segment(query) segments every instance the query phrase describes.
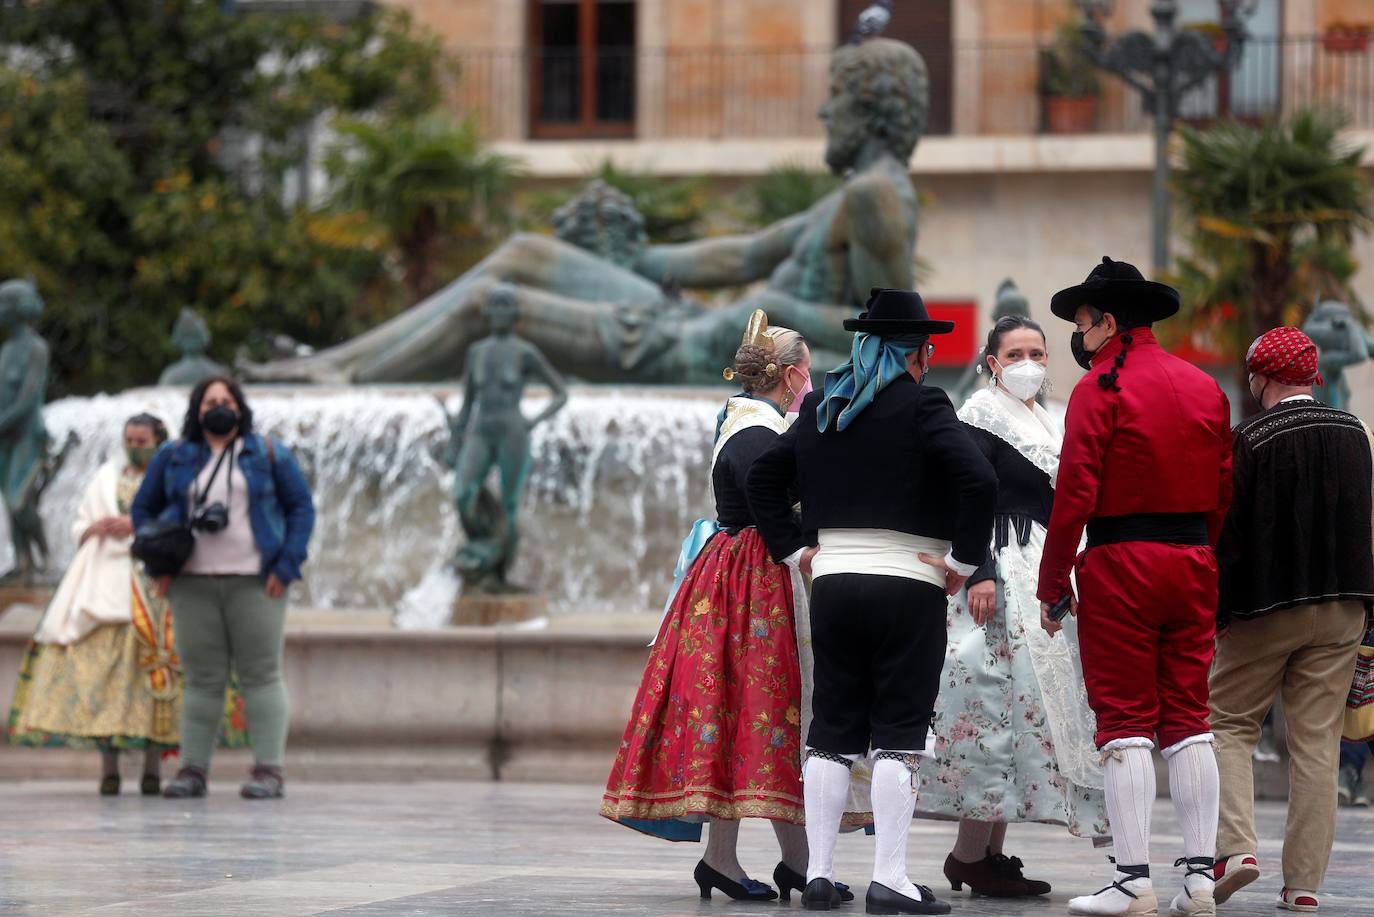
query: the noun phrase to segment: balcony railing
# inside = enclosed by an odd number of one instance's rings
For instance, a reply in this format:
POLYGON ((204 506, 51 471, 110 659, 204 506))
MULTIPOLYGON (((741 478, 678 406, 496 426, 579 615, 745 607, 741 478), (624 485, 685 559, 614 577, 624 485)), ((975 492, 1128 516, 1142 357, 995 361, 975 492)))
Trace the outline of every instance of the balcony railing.
MULTIPOLYGON (((817 111, 827 96, 831 48, 719 48, 606 50, 591 54, 522 50, 462 51, 457 103, 462 111, 477 114, 495 139, 628 137, 689 140, 805 138, 823 134, 817 111)), ((1179 116, 1197 122, 1225 116, 1256 120, 1315 104, 1325 104, 1346 110, 1355 128, 1374 128, 1374 47, 1341 50, 1327 47, 1320 36, 1249 41, 1239 69, 1196 88, 1185 101, 1179 116)), ((923 53, 931 76, 932 107, 944 113, 932 119, 932 132, 977 135, 1028 135, 1065 127, 1051 122, 1040 84, 1041 46, 1009 43, 959 46, 923 53)), ((1152 118, 1142 110, 1139 96, 1103 73, 1097 102, 1073 130, 1094 133, 1147 132, 1152 118)))

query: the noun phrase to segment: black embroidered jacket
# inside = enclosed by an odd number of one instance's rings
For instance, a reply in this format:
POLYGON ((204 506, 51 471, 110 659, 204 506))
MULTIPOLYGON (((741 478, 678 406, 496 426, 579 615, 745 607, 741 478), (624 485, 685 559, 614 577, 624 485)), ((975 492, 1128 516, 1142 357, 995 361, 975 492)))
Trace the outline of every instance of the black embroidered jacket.
POLYGON ((1374 601, 1374 539, 1371 535, 1371 509, 1374 474, 1369 435, 1357 417, 1309 400, 1283 402, 1242 422, 1234 431, 1234 495, 1218 547, 1219 577, 1219 623, 1231 618, 1253 618, 1292 606, 1338 600, 1374 601))

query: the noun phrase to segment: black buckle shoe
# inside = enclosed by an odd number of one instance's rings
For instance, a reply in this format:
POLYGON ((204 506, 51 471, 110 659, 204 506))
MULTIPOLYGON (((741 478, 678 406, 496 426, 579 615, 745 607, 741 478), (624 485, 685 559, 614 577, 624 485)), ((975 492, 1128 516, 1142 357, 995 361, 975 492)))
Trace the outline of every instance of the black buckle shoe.
POLYGON ((835 884, 824 878, 818 878, 811 881, 806 887, 802 897, 802 905, 805 910, 820 911, 828 911, 841 904, 842 898, 835 884))
POLYGON ((947 914, 951 912, 951 905, 938 899, 930 888, 921 885, 916 886, 922 897, 920 901, 899 893, 879 883, 874 882, 869 885, 866 897, 866 913, 872 915, 924 914, 947 914))
MULTIPOLYGON (((791 891, 804 892, 807 885, 805 875, 792 870, 785 863, 780 862, 775 869, 773 876, 783 902, 791 902, 791 891)), ((846 903, 854 900, 854 894, 846 884, 834 881, 833 885, 840 895, 841 901, 846 903)))
POLYGON ((721 891, 734 900, 751 901, 771 901, 777 899, 778 893, 766 884, 745 877, 742 883, 734 881, 709 866, 703 860, 698 863, 694 872, 694 878, 698 886, 703 900, 709 900, 713 889, 721 891))

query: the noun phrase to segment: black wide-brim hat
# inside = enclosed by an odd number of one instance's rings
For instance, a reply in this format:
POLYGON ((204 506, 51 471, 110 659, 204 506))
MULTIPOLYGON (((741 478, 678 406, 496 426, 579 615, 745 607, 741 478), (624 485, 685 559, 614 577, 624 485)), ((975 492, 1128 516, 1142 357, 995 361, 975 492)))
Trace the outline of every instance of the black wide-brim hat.
POLYGON ((1139 270, 1129 263, 1112 260, 1104 255, 1101 263, 1095 266, 1083 283, 1058 291, 1051 300, 1051 311, 1057 317, 1072 322, 1079 307, 1085 305, 1116 315, 1120 319, 1127 315, 1136 320, 1150 323, 1168 318, 1178 312, 1180 305, 1180 296, 1177 290, 1165 284, 1145 279, 1139 270))
POLYGON ((865 332, 884 336, 929 335, 948 334, 955 328, 954 322, 932 320, 921 296, 913 291, 877 288, 872 288, 864 311, 856 318, 844 320, 843 326, 846 331, 865 332))

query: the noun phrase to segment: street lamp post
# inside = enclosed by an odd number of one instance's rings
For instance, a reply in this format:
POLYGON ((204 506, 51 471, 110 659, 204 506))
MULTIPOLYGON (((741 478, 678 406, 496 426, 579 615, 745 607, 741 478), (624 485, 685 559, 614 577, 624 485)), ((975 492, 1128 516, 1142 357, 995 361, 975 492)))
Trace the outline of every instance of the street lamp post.
POLYGON ((1154 115, 1155 154, 1152 190, 1153 265, 1157 274, 1168 267, 1170 206, 1168 185, 1169 167, 1169 140, 1181 98, 1212 76, 1232 69, 1239 63, 1246 35, 1243 19, 1254 12, 1259 0, 1218 0, 1226 39, 1224 50, 1218 51, 1214 43, 1199 31, 1176 29, 1177 0, 1153 0, 1150 11, 1156 25, 1153 33, 1133 30, 1108 43, 1100 21, 1112 11, 1116 0, 1077 0, 1083 15, 1082 29, 1089 58, 1099 68, 1114 75, 1141 94, 1144 109, 1154 115))

